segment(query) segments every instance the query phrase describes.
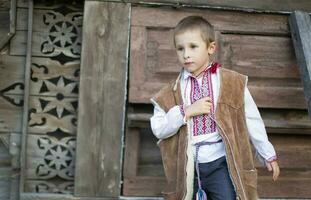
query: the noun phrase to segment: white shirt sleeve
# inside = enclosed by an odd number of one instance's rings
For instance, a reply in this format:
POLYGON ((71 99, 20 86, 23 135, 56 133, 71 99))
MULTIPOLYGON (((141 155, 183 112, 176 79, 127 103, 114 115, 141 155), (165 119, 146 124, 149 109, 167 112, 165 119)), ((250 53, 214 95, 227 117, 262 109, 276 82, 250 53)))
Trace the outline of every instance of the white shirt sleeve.
POLYGON ((275 159, 276 159, 276 153, 274 148, 272 144, 269 142, 264 124, 258 109, 247 87, 246 86, 244 95, 245 101, 245 114, 247 127, 252 143, 254 146, 257 152, 261 157, 265 159, 265 161, 271 161, 275 159))
POLYGON ((154 101, 152 101, 152 102, 154 106, 154 113, 150 120, 153 133, 158 139, 164 139, 176 134, 180 127, 184 124, 183 119, 183 117, 179 108, 179 106, 175 106, 170 109, 167 113, 154 101))

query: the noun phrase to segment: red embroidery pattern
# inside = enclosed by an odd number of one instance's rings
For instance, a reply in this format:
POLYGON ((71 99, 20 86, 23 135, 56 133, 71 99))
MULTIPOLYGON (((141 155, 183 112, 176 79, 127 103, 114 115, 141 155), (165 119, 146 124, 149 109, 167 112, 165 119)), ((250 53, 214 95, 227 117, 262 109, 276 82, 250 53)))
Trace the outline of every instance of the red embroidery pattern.
MULTIPOLYGON (((217 62, 211 64, 211 67, 207 68, 203 73, 201 90, 200 88, 197 79, 194 77, 190 76, 191 85, 190 96, 191 103, 193 103, 198 100, 204 97, 210 97, 212 104, 211 108, 210 113, 209 115, 214 118, 214 100, 212 84, 211 78, 211 74, 216 72, 217 69, 219 65, 217 62)), ((201 115, 193 117, 193 134, 194 136, 206 134, 215 132, 216 130, 216 123, 212 120, 205 114, 206 115, 201 115)))

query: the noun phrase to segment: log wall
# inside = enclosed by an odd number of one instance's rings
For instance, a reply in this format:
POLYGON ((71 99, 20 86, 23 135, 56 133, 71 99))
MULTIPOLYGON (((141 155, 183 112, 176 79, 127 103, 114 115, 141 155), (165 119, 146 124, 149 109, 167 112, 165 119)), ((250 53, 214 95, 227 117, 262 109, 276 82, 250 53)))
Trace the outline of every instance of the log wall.
POLYGON ((244 74, 249 77, 248 86, 252 95, 260 110, 270 138, 278 154, 281 173, 280 180, 274 183, 266 169, 257 163, 259 171, 259 182, 258 189, 260 197, 274 197, 311 198, 311 194, 308 188, 311 184, 311 169, 309 165, 311 160, 307 159, 311 152, 311 124, 309 119, 298 67, 292 42, 288 22, 289 15, 279 15, 263 13, 249 13, 237 11, 226 11, 207 9, 182 9, 133 7, 132 11, 131 32, 131 46, 129 90, 129 99, 130 103, 128 128, 126 135, 126 143, 129 153, 125 155, 125 182, 123 191, 125 195, 160 195, 164 181, 163 169, 161 165, 160 154, 155 144, 156 140, 152 135, 148 119, 151 115, 152 111, 149 100, 162 86, 169 81, 175 80, 181 68, 178 63, 172 40, 173 28, 180 19, 189 15, 199 15, 204 17, 215 27, 217 50, 215 57, 224 67, 244 74), (296 189, 288 189, 293 186, 296 189))
MULTIPOLYGON (((123 197, 120 199, 134 199, 138 197, 161 197, 161 191, 165 181, 160 153, 148 122, 153 110, 149 100, 166 82, 175 79, 180 70, 172 42, 172 29, 181 18, 194 14, 204 16, 215 26, 218 46, 215 58, 227 68, 249 75, 249 88, 259 108, 267 129, 268 134, 278 153, 281 170, 281 176, 278 182, 272 183, 270 174, 257 163, 259 170, 259 193, 261 197, 311 198, 311 172, 309 156, 311 152, 311 124, 307 113, 300 76, 288 23, 288 14, 297 8, 311 13, 311 3, 307 0, 282 2, 269 0, 251 2, 242 0, 222 1, 184 1, 164 0, 143 2, 134 0, 118 1, 86 2, 91 9, 88 13, 89 18, 83 22, 84 2, 80 0, 64 1, 35 1, 33 16, 33 40, 31 52, 26 51, 27 39, 28 0, 17 0, 16 21, 14 25, 14 37, 1 49, 0 56, 0 199, 54 199, 109 199, 123 197), (27 131, 26 139, 21 141, 26 56, 30 53, 31 57, 27 131), (25 180, 22 185, 23 194, 19 195, 20 163, 20 156, 25 156, 25 180), (81 77, 80 65, 82 41, 85 46, 84 57, 84 71, 81 77), (126 131, 123 130, 124 114, 127 114, 126 131), (20 145, 25 143, 26 151, 20 154, 20 145), (88 134, 94 125, 93 131, 91 140, 88 134), (125 97, 129 98, 125 109, 124 105, 125 97), (114 155, 106 159, 107 152, 114 155), (77 148, 77 131, 80 139, 77 148), (84 33, 85 41, 81 40, 84 33), (82 95, 79 89, 83 89, 82 95)), ((9 11, 12 1, 0 0, 0 45, 4 35, 11 31, 9 11)))

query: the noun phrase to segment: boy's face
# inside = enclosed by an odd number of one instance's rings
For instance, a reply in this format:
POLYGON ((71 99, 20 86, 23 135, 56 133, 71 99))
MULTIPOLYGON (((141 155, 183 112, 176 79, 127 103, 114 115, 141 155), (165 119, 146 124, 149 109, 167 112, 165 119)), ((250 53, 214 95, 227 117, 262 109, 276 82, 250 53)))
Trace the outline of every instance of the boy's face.
POLYGON ((209 59, 211 54, 212 55, 215 51, 215 42, 211 42, 209 46, 210 47, 207 47, 206 42, 202 39, 200 30, 193 30, 189 31, 186 31, 182 33, 175 35, 175 40, 177 56, 179 61, 187 71, 191 73, 195 76, 199 75, 205 68, 209 63, 210 61, 209 59))

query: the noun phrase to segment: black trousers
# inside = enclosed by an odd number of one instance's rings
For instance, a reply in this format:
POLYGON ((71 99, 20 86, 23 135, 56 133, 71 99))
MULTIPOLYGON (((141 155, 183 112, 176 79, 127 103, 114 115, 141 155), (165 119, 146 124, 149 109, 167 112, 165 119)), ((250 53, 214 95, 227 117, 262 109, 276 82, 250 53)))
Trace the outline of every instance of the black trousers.
MULTIPOLYGON (((199 166, 200 176, 202 188, 206 193, 207 194, 207 198, 211 200, 235 200, 236 198, 236 194, 231 179, 229 175, 226 159, 225 157, 222 157, 214 161, 207 163, 200 163, 199 166)), ((194 186, 194 191, 193 200, 197 199, 196 198, 196 194, 198 190, 198 180, 196 172, 195 171, 194 186)))

